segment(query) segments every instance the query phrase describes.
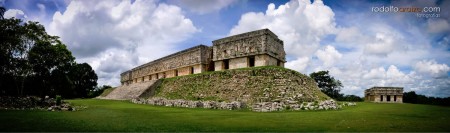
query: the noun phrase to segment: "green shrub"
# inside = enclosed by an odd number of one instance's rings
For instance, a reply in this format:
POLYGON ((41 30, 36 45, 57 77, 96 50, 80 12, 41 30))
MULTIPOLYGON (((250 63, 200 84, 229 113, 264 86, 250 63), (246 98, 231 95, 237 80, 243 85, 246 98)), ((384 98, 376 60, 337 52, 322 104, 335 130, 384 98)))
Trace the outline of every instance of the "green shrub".
POLYGON ((61 103, 62 99, 60 95, 56 95, 56 105, 61 105, 61 103))

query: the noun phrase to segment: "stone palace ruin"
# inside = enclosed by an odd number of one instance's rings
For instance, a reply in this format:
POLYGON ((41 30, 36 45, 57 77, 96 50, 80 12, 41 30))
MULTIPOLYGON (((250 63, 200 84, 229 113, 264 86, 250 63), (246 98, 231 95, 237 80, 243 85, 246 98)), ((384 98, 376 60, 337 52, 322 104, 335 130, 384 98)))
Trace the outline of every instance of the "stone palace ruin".
POLYGON ((176 107, 202 108, 213 109, 225 109, 230 110, 237 109, 250 108, 254 111, 265 112, 287 110, 321 110, 338 109, 342 107, 325 94, 321 92, 314 80, 305 75, 292 70, 283 68, 286 61, 283 41, 268 29, 262 29, 232 36, 212 41, 212 46, 198 45, 144 64, 122 73, 121 76, 121 86, 119 86, 104 97, 98 97, 103 99, 130 100, 134 103, 176 107), (256 66, 282 66, 280 67, 258 67, 256 66), (236 69, 248 67, 257 67, 251 69, 236 69), (208 71, 215 71, 217 72, 203 73, 208 71), (233 69, 235 70, 223 71, 228 69, 233 69))
POLYGON ((403 97, 403 87, 372 87, 372 88, 365 90, 365 100, 368 101, 375 102, 394 103, 403 103, 402 99, 403 97))
POLYGON ((259 66, 284 66, 285 61, 285 53, 283 43, 274 33, 267 29, 263 29, 261 30, 253 31, 224 38, 213 41, 213 46, 209 47, 204 45, 200 45, 169 55, 134 68, 121 74, 121 82, 122 86, 159 79, 200 73, 208 71, 218 71, 223 70, 259 66))

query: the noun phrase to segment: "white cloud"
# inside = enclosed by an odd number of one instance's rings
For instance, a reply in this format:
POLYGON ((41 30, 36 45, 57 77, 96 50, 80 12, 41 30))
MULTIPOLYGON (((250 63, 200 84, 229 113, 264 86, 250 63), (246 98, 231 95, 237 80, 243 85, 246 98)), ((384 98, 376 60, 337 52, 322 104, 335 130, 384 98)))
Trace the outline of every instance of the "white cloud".
POLYGON ((366 54, 373 55, 381 56, 385 57, 389 54, 395 51, 396 51, 396 46, 398 46, 400 44, 396 42, 394 36, 381 33, 377 33, 375 37, 375 41, 372 43, 367 43, 365 46, 364 51, 366 54))
POLYGON ((378 67, 380 68, 376 68, 372 69, 362 77, 365 79, 381 79, 387 76, 385 74, 386 70, 382 67, 378 67))
POLYGON ((177 44, 190 37, 194 33, 199 31, 193 24, 191 20, 187 18, 183 15, 183 11, 179 7, 162 3, 157 3, 153 1, 145 1, 137 0, 134 2, 117 0, 119 1, 71 1, 63 13, 57 12, 53 15, 53 19, 49 27, 49 33, 60 36, 63 42, 67 44, 69 48, 77 59, 78 62, 87 62, 92 65, 99 77, 99 84, 105 84, 116 85, 120 84, 119 79, 119 74, 131 68, 172 53, 176 50, 177 44))
POLYGON ((448 31, 450 30, 450 26, 448 22, 446 21, 448 20, 440 19, 428 19, 427 24, 427 31, 431 33, 438 33, 448 31))
POLYGON ((21 10, 17 9, 8 9, 4 14, 4 18, 10 18, 14 17, 20 19, 24 19, 28 18, 26 14, 21 10))
MULTIPOLYGON (((446 57, 449 57, 448 51, 440 49, 433 48, 430 42, 430 37, 422 30, 427 28, 427 25, 414 25, 414 23, 404 24, 406 19, 410 19, 409 16, 403 15, 387 16, 384 14, 370 14, 363 12, 341 15, 341 22, 348 27, 342 25, 336 26, 334 18, 334 12, 320 0, 312 3, 308 0, 293 0, 285 4, 278 6, 278 8, 273 4, 269 4, 265 13, 261 12, 249 12, 242 15, 238 23, 230 31, 230 35, 246 32, 263 28, 268 28, 276 34, 284 41, 286 53, 292 60, 288 60, 285 67, 307 74, 317 71, 324 70, 329 70, 331 75, 337 79, 342 81, 344 87, 341 92, 345 94, 352 94, 362 96, 365 89, 375 86, 395 86, 404 87, 406 91, 415 91, 420 94, 424 94, 438 96, 449 96, 450 94, 448 90, 450 81, 449 77, 433 80, 425 73, 409 69, 415 66, 415 61, 430 58, 438 58, 447 61, 446 57), (324 38, 329 35, 335 35, 334 39, 324 38), (446 93, 440 93, 440 91, 446 91, 446 93), (323 46, 324 41, 327 45, 323 46)), ((442 74, 444 64, 439 64, 442 76, 447 75, 448 70, 442 74)), ((427 70, 429 74, 432 70, 427 70)), ((441 42, 446 43, 445 39, 441 42)))
POLYGON ((328 67, 334 65, 335 63, 335 62, 339 61, 339 60, 342 56, 343 55, 332 46, 328 45, 323 49, 324 50, 320 49, 316 52, 316 56, 317 56, 319 60, 323 61, 324 65, 324 66, 328 67))
MULTIPOLYGON (((340 28, 338 34, 337 32, 336 38, 335 40, 339 42, 343 42, 348 43, 354 42, 355 40, 359 40, 359 38, 361 35, 361 34, 358 28, 356 27, 351 27, 349 28, 340 28)), ((352 46, 354 46, 353 44, 352 46)))
POLYGON ((310 59, 306 57, 301 57, 303 58, 298 58, 295 60, 290 61, 285 64, 285 67, 288 68, 295 70, 299 72, 305 72, 305 70, 309 63, 310 59))
POLYGON ((259 29, 265 28, 269 29, 279 36, 284 42, 285 49, 288 55, 299 57, 310 56, 319 48, 321 38, 331 33, 335 32, 334 14, 330 7, 324 5, 322 1, 317 0, 312 3, 308 0, 294 0, 275 8, 275 4, 269 4, 265 13, 257 12, 259 13, 254 12, 244 13, 236 26, 231 29, 230 34, 231 35, 237 34, 259 29))
POLYGON ((200 14, 204 14, 213 12, 218 11, 231 5, 237 2, 237 0, 180 0, 171 0, 169 1, 184 8, 186 8, 193 12, 200 14))
POLYGON ((428 75, 434 78, 447 78, 448 76, 447 74, 450 70, 450 66, 449 68, 447 64, 439 64, 434 60, 424 60, 417 62, 414 66, 415 71, 416 71, 423 74, 428 75))

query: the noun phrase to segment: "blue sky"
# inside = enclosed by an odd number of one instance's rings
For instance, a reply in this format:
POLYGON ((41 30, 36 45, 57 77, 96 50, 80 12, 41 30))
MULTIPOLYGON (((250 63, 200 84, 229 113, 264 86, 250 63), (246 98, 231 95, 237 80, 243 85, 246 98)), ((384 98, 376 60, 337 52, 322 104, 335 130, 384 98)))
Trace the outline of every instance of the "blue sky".
POLYGON ((446 97, 450 96, 450 48, 449 44, 450 34, 449 13, 450 1, 415 0, 379 1, 347 0, 343 1, 327 0, 323 1, 295 0, 266 1, 258 0, 181 0, 142 0, 124 1, 120 0, 88 1, 66 0, 0 0, 0 4, 8 9, 4 17, 15 17, 33 21, 38 21, 44 25, 48 33, 59 36, 72 52, 79 62, 87 62, 93 67, 99 77, 99 84, 119 85, 119 73, 139 65, 183 49, 200 44, 211 45, 211 41, 227 36, 264 28, 268 28, 284 40, 287 59, 286 67, 306 74, 321 70, 329 70, 332 76, 342 81, 344 86, 341 92, 362 96, 364 90, 373 86, 398 86, 405 87, 405 91, 411 91, 430 96, 446 97), (379 9, 385 9, 391 7, 400 8, 439 9, 433 12, 380 12, 379 9))

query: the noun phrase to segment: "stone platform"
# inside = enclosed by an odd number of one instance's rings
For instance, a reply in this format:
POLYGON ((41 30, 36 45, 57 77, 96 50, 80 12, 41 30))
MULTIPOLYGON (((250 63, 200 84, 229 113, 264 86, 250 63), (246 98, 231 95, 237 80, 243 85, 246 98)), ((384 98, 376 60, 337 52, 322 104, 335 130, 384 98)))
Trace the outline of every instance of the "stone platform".
POLYGON ((138 98, 143 98, 147 97, 147 98, 153 95, 154 95, 155 90, 161 82, 160 80, 148 80, 150 81, 141 82, 133 84, 125 85, 120 86, 116 88, 110 93, 105 97, 97 97, 100 99, 105 99, 124 100, 128 100, 138 98))

